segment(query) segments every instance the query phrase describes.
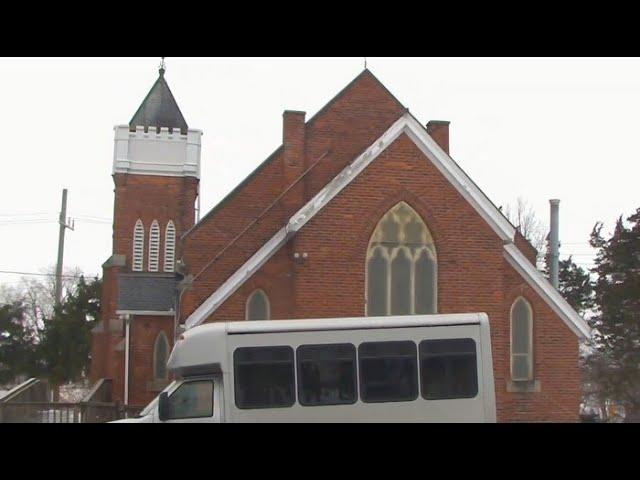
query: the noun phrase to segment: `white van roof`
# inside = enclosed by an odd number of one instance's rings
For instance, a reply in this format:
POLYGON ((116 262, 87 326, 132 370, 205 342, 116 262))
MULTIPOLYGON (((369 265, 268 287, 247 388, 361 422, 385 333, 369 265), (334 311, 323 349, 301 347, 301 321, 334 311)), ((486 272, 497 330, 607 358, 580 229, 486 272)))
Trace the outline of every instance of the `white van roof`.
POLYGON ((178 338, 167 364, 172 372, 180 376, 222 372, 226 370, 225 360, 227 335, 287 332, 399 328, 435 326, 449 326, 488 323, 488 316, 484 313, 467 313, 465 314, 445 314, 369 317, 281 320, 253 321, 219 322, 200 325, 185 332, 178 338))

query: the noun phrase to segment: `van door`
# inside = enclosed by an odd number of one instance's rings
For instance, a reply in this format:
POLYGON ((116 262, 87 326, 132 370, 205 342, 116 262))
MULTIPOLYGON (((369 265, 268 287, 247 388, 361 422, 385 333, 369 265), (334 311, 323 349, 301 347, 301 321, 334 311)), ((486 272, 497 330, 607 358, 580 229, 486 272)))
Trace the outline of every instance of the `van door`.
POLYGON ((219 379, 214 377, 200 377, 198 378, 189 378, 180 383, 171 393, 168 398, 168 417, 165 421, 159 423, 220 423, 221 419, 221 385, 219 379))

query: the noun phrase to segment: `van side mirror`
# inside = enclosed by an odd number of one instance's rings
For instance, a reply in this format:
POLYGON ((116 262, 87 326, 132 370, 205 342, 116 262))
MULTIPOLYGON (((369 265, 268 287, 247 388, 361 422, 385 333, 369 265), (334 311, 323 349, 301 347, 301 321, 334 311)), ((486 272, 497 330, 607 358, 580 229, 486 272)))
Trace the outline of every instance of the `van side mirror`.
POLYGON ((158 416, 160 421, 165 421, 169 419, 169 398, 167 392, 162 392, 159 397, 158 404, 158 416))

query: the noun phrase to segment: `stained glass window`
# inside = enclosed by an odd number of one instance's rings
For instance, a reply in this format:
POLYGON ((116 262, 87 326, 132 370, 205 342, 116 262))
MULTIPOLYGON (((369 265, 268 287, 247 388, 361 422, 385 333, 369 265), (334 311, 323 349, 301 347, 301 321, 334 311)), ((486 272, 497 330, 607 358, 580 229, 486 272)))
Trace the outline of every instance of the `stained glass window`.
POLYGON ((367 316, 423 314, 436 313, 437 307, 437 258, 433 239, 425 223, 415 211, 406 202, 400 202, 382 217, 371 237, 367 257, 367 316))

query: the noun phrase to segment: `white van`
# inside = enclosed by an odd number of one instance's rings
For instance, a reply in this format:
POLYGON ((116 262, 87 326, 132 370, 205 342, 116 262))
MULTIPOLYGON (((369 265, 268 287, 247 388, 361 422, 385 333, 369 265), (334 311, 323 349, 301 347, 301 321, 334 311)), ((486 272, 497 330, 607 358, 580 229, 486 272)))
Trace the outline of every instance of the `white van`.
POLYGON ((488 316, 483 313, 467 314, 396 316, 306 320, 253 321, 204 324, 187 331, 178 340, 168 361, 168 368, 177 378, 136 418, 125 421, 167 423, 194 422, 495 422, 496 414, 492 359, 488 316))

